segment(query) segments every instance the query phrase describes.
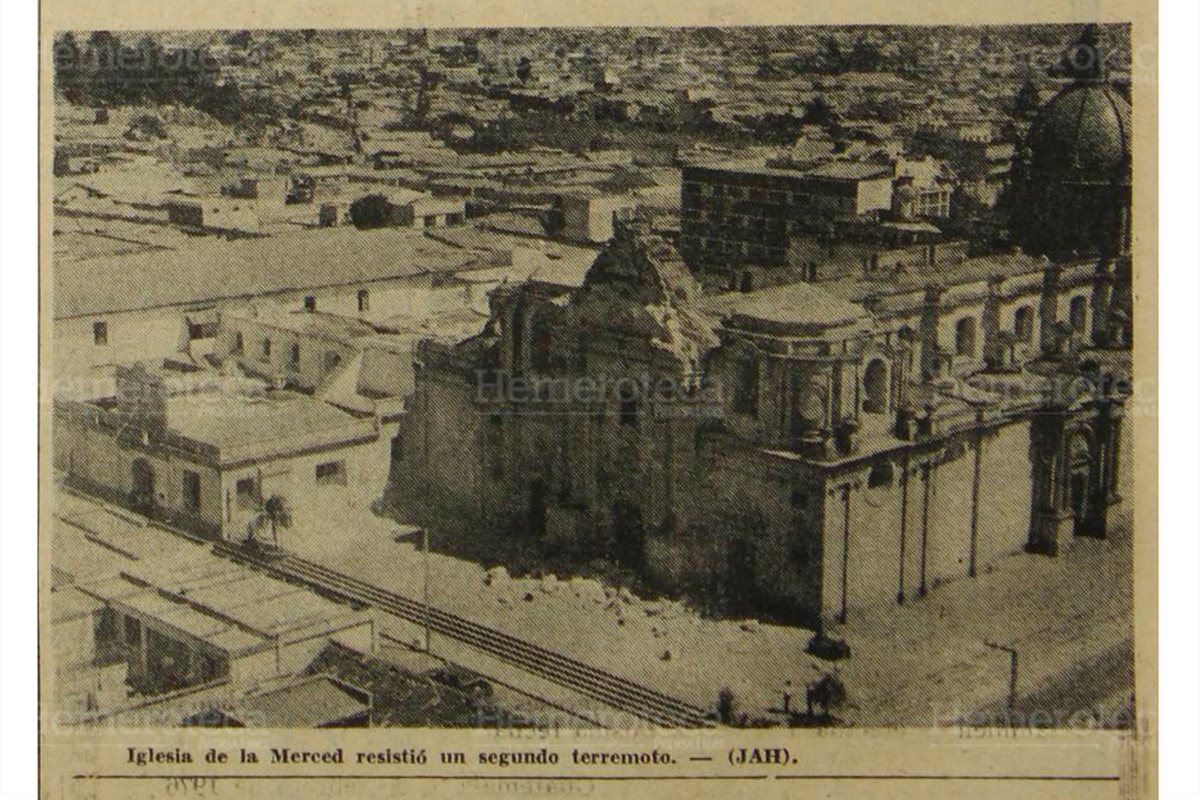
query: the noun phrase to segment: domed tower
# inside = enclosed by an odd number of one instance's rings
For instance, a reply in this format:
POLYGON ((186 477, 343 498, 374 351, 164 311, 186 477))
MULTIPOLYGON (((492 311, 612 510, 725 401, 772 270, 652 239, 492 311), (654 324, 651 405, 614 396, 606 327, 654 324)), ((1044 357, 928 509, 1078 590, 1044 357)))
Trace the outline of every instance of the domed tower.
POLYGON ((1019 166, 1012 223, 1015 238, 1026 252, 1066 258, 1076 253, 1110 259, 1128 254, 1129 245, 1131 189, 1131 108, 1124 96, 1108 82, 1098 27, 1089 25, 1063 55, 1062 70, 1071 80, 1036 116, 1026 138, 1019 166))

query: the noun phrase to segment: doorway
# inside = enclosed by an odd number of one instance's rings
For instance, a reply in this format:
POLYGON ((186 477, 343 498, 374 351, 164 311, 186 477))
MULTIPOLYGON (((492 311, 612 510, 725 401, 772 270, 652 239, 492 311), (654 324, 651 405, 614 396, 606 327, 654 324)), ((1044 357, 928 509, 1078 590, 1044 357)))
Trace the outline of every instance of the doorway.
POLYGON ((145 458, 137 458, 131 462, 131 480, 130 503, 135 510, 149 512, 153 510, 155 503, 155 478, 152 466, 145 458))
POLYGON ((623 498, 615 503, 612 510, 613 557, 618 564, 629 567, 640 567, 644 562, 645 532, 640 507, 623 498))
POLYGON ((1091 535, 1091 504, 1092 468, 1091 447, 1088 438, 1082 433, 1077 433, 1070 440, 1068 449, 1069 469, 1067 486, 1069 507, 1074 517, 1073 529, 1074 535, 1091 535))

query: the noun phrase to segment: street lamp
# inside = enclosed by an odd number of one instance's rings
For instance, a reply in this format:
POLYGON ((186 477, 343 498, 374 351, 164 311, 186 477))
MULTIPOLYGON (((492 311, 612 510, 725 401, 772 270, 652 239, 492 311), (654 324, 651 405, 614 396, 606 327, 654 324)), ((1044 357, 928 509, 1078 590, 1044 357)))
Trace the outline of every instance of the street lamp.
POLYGON ((1010 657, 1010 669, 1008 699, 1009 722, 1011 727, 1013 721, 1016 707, 1018 666, 1019 661, 1018 652, 1014 647, 984 640, 984 646, 1008 653, 1010 657))

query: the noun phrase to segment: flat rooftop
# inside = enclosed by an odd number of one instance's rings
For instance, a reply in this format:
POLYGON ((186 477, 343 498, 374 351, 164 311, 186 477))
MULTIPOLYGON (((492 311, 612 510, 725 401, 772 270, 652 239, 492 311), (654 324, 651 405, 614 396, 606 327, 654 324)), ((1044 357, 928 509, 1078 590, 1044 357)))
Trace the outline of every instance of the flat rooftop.
POLYGON ((854 161, 831 161, 818 167, 802 172, 806 176, 833 180, 850 181, 856 181, 882 177, 891 175, 892 171, 890 166, 854 161))
POLYGON ((223 715, 247 727, 276 728, 310 728, 334 725, 370 712, 370 699, 367 693, 327 675, 316 675, 262 693, 251 695, 220 709, 223 715))
POLYGON ((788 178, 795 180, 814 179, 829 181, 853 182, 889 176, 893 173, 891 166, 861 161, 833 160, 814 168, 768 167, 760 159, 736 159, 689 165, 689 168, 731 173, 788 178))
POLYGON ((191 440, 218 448, 220 466, 247 461, 286 456, 298 452, 372 440, 378 435, 372 422, 355 417, 307 395, 284 390, 275 390, 256 395, 212 391, 170 396, 167 401, 167 425, 169 429, 191 440))
POLYGON ((258 307, 252 307, 227 314, 230 318, 251 321, 278 329, 318 338, 330 338, 340 341, 346 341, 360 337, 373 335, 377 332, 371 325, 356 318, 342 315, 316 311, 289 311, 272 304, 262 304, 258 307))
POLYGON ((79 592, 118 610, 153 620, 183 637, 200 641, 231 656, 248 654, 270 646, 290 633, 338 629, 359 615, 358 611, 325 599, 308 590, 266 576, 203 551, 192 551, 187 561, 171 558, 142 560, 123 565, 116 575, 74 585, 79 592))
POLYGON ((194 305, 281 292, 459 271, 476 259, 469 253, 411 230, 392 228, 363 231, 347 225, 338 228, 296 231, 283 235, 229 242, 209 237, 183 249, 98 257, 60 265, 53 270, 53 302, 55 319, 151 308, 194 305))

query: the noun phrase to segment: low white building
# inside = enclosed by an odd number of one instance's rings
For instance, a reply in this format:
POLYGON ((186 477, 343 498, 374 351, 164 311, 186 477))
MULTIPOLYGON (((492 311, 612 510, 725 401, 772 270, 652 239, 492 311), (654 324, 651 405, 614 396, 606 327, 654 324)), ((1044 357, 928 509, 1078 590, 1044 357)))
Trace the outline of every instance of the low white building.
POLYGON ((211 538, 239 540, 257 536, 269 539, 281 532, 265 525, 272 520, 264 516, 269 498, 280 498, 294 522, 293 533, 311 522, 336 518, 340 509, 356 508, 364 495, 384 486, 389 464, 389 451, 375 419, 349 413, 297 392, 266 390, 250 380, 223 378, 213 372, 176 373, 137 366, 117 369, 115 396, 83 400, 55 399, 53 427, 53 459, 69 483, 116 503, 211 538))

